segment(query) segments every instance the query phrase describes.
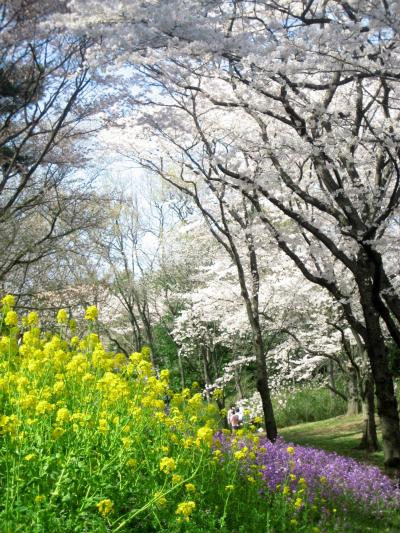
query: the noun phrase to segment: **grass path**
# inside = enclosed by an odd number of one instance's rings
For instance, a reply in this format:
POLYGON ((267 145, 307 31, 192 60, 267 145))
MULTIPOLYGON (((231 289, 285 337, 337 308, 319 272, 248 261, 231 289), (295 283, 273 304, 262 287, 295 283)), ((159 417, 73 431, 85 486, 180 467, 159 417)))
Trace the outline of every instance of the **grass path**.
MULTIPOLYGON (((353 416, 341 416, 321 421, 301 424, 279 429, 279 433, 285 440, 293 442, 295 444, 304 445, 338 453, 339 454, 351 457, 363 462, 376 465, 383 469, 384 463, 383 452, 367 453, 364 451, 355 449, 361 440, 362 430, 362 415, 357 415, 353 416)), ((378 425, 378 439, 381 437, 378 425)))

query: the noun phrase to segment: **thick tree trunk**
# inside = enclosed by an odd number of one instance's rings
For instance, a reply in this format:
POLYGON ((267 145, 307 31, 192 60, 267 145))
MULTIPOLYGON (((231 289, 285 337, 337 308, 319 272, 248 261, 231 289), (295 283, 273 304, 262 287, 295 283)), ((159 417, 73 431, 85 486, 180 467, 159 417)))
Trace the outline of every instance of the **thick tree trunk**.
POLYGON ((363 433, 361 441, 358 448, 369 452, 373 452, 379 450, 379 447, 377 434, 375 418, 374 382, 371 375, 368 375, 365 380, 363 386, 362 405, 363 409, 363 433))
POLYGON ((400 470, 400 438, 399 419, 397 402, 394 392, 393 380, 388 368, 387 359, 380 354, 371 364, 372 371, 376 387, 378 413, 381 423, 385 466, 390 469, 395 469, 400 470))
POLYGON ((366 333, 365 344, 376 389, 377 404, 377 408, 381 423, 385 468, 400 471, 400 425, 397 402, 394 390, 393 378, 389 368, 388 356, 379 320, 379 316, 374 307, 373 294, 369 273, 364 271, 362 277, 358 281, 360 292, 360 298, 364 316, 366 329, 366 333))
POLYGON ((347 408, 347 415, 350 416, 355 415, 360 413, 361 409, 361 402, 358 378, 356 370, 352 367, 349 367, 347 374, 347 389, 348 393, 347 408))
POLYGON ((272 405, 267 373, 265 352, 261 333, 259 332, 254 339, 254 348, 256 355, 257 374, 256 379, 257 385, 257 389, 260 395, 262 403, 267 438, 273 442, 277 439, 277 428, 272 405))

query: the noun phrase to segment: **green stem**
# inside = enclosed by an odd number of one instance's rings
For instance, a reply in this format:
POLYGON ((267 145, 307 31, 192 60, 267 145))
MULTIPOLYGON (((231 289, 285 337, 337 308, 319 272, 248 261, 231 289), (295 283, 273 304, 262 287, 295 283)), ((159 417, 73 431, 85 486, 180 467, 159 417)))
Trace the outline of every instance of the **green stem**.
MULTIPOLYGON (((114 533, 118 532, 134 518, 141 513, 150 507, 155 503, 161 498, 164 497, 177 489, 184 484, 188 482, 194 478, 200 468, 204 454, 202 454, 199 462, 196 468, 192 474, 187 478, 183 480, 175 485, 170 489, 164 493, 162 492, 155 497, 154 497, 142 507, 140 509, 136 510, 131 514, 122 522, 114 529, 111 531, 114 533)), ((117 520, 113 525, 116 524, 117 520)))
POLYGON ((59 488, 61 484, 64 473, 70 461, 70 455, 68 455, 67 458, 65 465, 63 467, 59 477, 56 483, 55 489, 52 491, 51 495, 50 502, 52 502, 53 498, 59 495, 59 488))
MULTIPOLYGON (((220 529, 222 529, 225 525, 226 518, 229 500, 231 496, 232 492, 233 491, 229 491, 225 500, 223 512, 223 515, 220 522, 220 529)), ((233 486, 237 476, 239 465, 237 464, 232 481, 233 486)))

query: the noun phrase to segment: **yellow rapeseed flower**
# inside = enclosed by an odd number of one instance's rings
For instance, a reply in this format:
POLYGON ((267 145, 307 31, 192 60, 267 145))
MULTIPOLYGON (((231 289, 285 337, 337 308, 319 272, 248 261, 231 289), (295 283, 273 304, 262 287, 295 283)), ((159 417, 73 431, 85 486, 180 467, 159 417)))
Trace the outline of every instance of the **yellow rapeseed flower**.
POLYGON ((179 503, 175 513, 178 515, 182 515, 183 518, 187 521, 189 521, 189 518, 192 513, 196 507, 196 505, 194 501, 189 501, 185 502, 179 503))
POLYGON ((98 431, 103 434, 104 434, 108 431, 109 427, 107 420, 102 418, 103 419, 99 419, 98 427, 98 431))
POLYGON ((186 485, 185 483, 185 488, 187 492, 195 492, 196 490, 195 485, 191 483, 187 483, 186 485))
POLYGON ((201 444, 199 443, 203 443, 209 446, 213 445, 212 444, 213 436, 213 431, 210 427, 205 426, 200 428, 197 431, 197 435, 196 444, 199 445, 201 444))
POLYGON ((57 411, 56 420, 59 423, 68 423, 70 420, 70 414, 68 409, 66 408, 61 408, 57 411))
MULTIPOLYGON (((200 393, 197 393, 193 395, 193 397, 188 400, 188 404, 193 407, 199 407, 202 405, 203 401, 202 397, 200 393)), ((184 392, 183 390, 182 392, 184 392)))
POLYGON ((141 353, 144 359, 149 361, 150 359, 151 351, 150 347, 146 346, 143 346, 141 350, 141 353))
POLYGON ((33 453, 29 454, 24 457, 24 460, 29 462, 30 461, 34 459, 35 458, 35 454, 33 453))
POLYGON ((56 427, 52 432, 51 437, 56 440, 57 439, 61 437, 65 432, 65 430, 64 429, 60 427, 56 427))
POLYGON ((105 517, 112 512, 114 506, 113 503, 110 499, 104 499, 97 503, 96 506, 98 508, 98 512, 102 515, 101 516, 105 517))
POLYGON ((29 313, 27 317, 27 321, 28 325, 33 326, 37 325, 39 321, 39 317, 37 313, 34 311, 33 311, 29 313))
POLYGON ((0 417, 0 435, 6 435, 4 434, 8 433, 11 435, 15 435, 18 427, 20 423, 17 416, 15 415, 4 415, 0 417))
POLYGON ((129 448, 131 447, 133 443, 133 439, 130 437, 122 437, 121 439, 122 443, 125 448, 129 448))
POLYGON ((295 508, 298 509, 302 506, 303 502, 302 498, 296 498, 296 499, 294 503, 295 508))
POLYGON ((48 413, 49 413, 54 409, 54 405, 50 403, 46 400, 42 400, 38 402, 36 406, 36 410, 35 410, 37 415, 42 415, 48 413))
POLYGON ((167 381, 168 381, 170 373, 168 369, 162 369, 160 373, 160 380, 167 381))
POLYGON ((98 317, 98 311, 96 306, 92 305, 93 306, 89 306, 86 310, 84 318, 89 321, 95 321, 98 317))
POLYGON ((163 457, 160 461, 159 467, 161 471, 167 474, 171 473, 174 469, 175 471, 176 465, 175 460, 171 457, 163 457))
POLYGON ((95 376, 89 372, 90 373, 85 373, 82 377, 82 381, 83 383, 87 383, 95 381, 95 376))
POLYGON ((53 391, 56 395, 60 393, 64 390, 65 386, 65 385, 64 381, 56 381, 53 386, 53 391))
POLYGON ((131 458, 126 461, 126 465, 131 468, 136 468, 136 467, 138 463, 136 459, 132 458, 131 458))
POLYGON ((7 294, 9 295, 4 296, 1 301, 4 306, 14 307, 13 306, 15 305, 15 299, 13 295, 7 294))
POLYGON ((66 310, 64 309, 60 309, 57 314, 57 315, 56 319, 58 324, 63 324, 61 325, 67 324, 68 320, 68 314, 66 310))
POLYGON ((295 451, 293 447, 292 446, 288 446, 290 447, 287 447, 287 452, 289 455, 293 455, 295 451))
POLYGON ((13 327, 18 325, 18 316, 16 312, 14 311, 8 311, 5 318, 5 324, 10 327, 13 327))
POLYGON ((184 448, 188 449, 189 448, 193 446, 193 439, 189 437, 188 437, 184 439, 182 443, 184 448))
POLYGON ((142 361, 143 357, 141 353, 139 352, 133 352, 129 357, 133 364, 137 365, 138 363, 142 361))
POLYGON ((223 397, 223 392, 222 390, 217 388, 218 389, 215 389, 212 395, 214 399, 222 399, 223 397))
POLYGON ((160 490, 154 494, 154 496, 155 502, 158 507, 163 507, 167 504, 167 500, 160 490))
POLYGON ((70 345, 73 347, 77 346, 78 345, 80 341, 79 337, 75 336, 73 336, 70 341, 70 345))

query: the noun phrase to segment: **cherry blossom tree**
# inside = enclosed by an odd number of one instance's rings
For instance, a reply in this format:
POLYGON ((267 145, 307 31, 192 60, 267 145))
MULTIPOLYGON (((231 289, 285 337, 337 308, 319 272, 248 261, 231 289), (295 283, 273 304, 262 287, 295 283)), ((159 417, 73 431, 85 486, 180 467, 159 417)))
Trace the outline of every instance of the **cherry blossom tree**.
POLYGON ((119 2, 115 4, 74 0, 64 21, 72 30, 102 37, 102 45, 93 51, 92 59, 103 67, 113 68, 116 59, 134 66, 135 92, 132 96, 136 105, 158 104, 158 113, 142 114, 141 123, 168 125, 171 138, 174 132, 186 133, 185 148, 201 143, 203 156, 207 161, 209 183, 222 183, 242 192, 255 208, 269 233, 308 280, 326 289, 341 306, 346 319, 365 345, 376 389, 378 411, 381 421, 386 465, 399 468, 400 464, 400 438, 399 417, 385 339, 385 330, 400 347, 400 302, 398 288, 399 273, 391 249, 399 250, 398 206, 400 193, 398 102, 399 96, 399 14, 397 2, 360 0, 355 2, 285 0, 281 2, 236 0, 119 2))

